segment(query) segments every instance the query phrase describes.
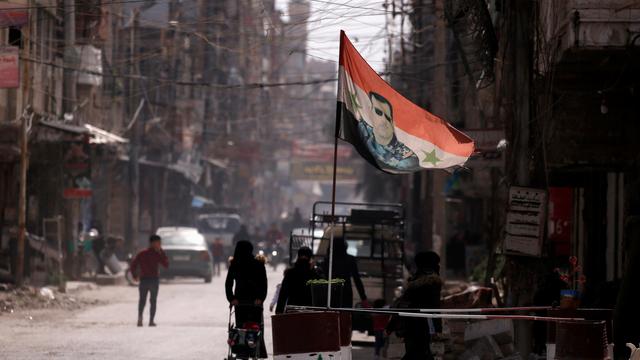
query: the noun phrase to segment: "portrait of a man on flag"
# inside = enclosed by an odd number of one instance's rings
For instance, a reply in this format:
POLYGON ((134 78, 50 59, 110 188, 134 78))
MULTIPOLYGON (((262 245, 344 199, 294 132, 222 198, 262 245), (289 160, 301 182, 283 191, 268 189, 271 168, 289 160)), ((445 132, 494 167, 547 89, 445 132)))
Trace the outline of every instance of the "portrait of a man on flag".
POLYGON ((419 160, 413 151, 401 142, 400 142, 395 134, 393 115, 393 106, 388 100, 381 95, 375 92, 370 92, 368 97, 370 101, 371 111, 365 119, 361 111, 360 114, 358 127, 360 134, 365 141, 367 148, 381 165, 393 169, 411 170, 419 167, 419 160))
POLYGON ((379 76, 360 55, 342 31, 339 67, 337 120, 337 131, 336 136, 352 144, 361 156, 372 165, 385 172, 395 174, 409 173, 426 169, 445 169, 463 165, 474 151, 474 141, 437 116, 419 107, 400 94, 379 76))

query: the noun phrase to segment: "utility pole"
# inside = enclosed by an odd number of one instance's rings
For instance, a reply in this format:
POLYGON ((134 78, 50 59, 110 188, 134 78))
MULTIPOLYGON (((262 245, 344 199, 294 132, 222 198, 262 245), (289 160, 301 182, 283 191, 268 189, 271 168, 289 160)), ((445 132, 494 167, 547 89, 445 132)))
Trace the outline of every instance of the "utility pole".
MULTIPOLYGON (((63 114, 74 116, 74 112, 76 104, 76 74, 73 68, 79 64, 78 55, 75 48, 76 43, 75 0, 64 0, 64 54, 63 58, 65 66, 63 74, 63 114)), ((75 199, 63 199, 64 232, 66 244, 72 244, 75 240, 75 220, 76 213, 73 211, 79 200, 75 199)), ((66 248, 74 250, 69 251, 66 263, 71 274, 74 267, 74 262, 76 259, 74 255, 75 246, 66 248)))
MULTIPOLYGON (((22 65, 22 71, 21 86, 22 96, 21 100, 23 111, 21 119, 20 140, 20 157, 19 180, 18 217, 18 229, 17 252, 15 282, 17 286, 21 286, 24 282, 25 266, 26 227, 26 197, 28 160, 28 133, 30 125, 29 121, 31 118, 30 114, 29 99, 30 82, 29 63, 24 61, 22 65)), ((25 58, 29 57, 29 35, 30 26, 22 27, 23 46, 22 50, 25 58)))
POLYGON ((515 42, 513 43, 515 47, 514 62, 514 84, 513 93, 515 97, 514 115, 516 136, 517 141, 516 146, 516 181, 519 186, 528 186, 530 182, 530 173, 529 169, 530 159, 529 141, 530 133, 531 111, 531 95, 532 69, 533 63, 532 54, 533 46, 531 36, 533 30, 531 16, 533 16, 531 2, 527 0, 517 0, 513 13, 515 14, 514 25, 515 29, 514 34, 515 42))
POLYGON ((75 0, 64 0, 64 42, 65 46, 64 55, 64 64, 66 65, 64 69, 63 95, 63 110, 65 114, 72 113, 75 105, 76 95, 75 71, 72 69, 77 61, 77 56, 74 48, 76 41, 75 35, 76 31, 75 18, 75 0))
MULTIPOLYGON (((136 119, 132 129, 132 136, 129 151, 129 201, 127 223, 127 235, 125 240, 127 249, 133 250, 137 242, 137 238, 139 229, 139 193, 140 189, 139 170, 140 145, 142 126, 142 122, 136 119)), ((135 74, 139 74, 139 67, 136 59, 137 53, 137 42, 139 19, 139 12, 136 8, 133 13, 133 17, 130 32, 129 54, 130 58, 130 67, 135 74)), ((134 79, 129 79, 128 91, 129 101, 129 113, 133 114, 137 101, 134 95, 136 82, 134 79)))
MULTIPOLYGON (((511 69, 513 73, 510 91, 513 97, 513 127, 512 142, 514 146, 511 163, 515 168, 515 175, 511 182, 524 187, 530 186, 530 127, 532 116, 531 100, 534 95, 531 90, 532 84, 533 58, 533 49, 534 19, 533 2, 526 0, 515 0, 510 3, 508 24, 507 28, 512 40, 511 69)), ((535 278, 530 277, 531 268, 535 263, 532 259, 521 257, 512 257, 511 262, 511 269, 509 279, 511 303, 515 306, 530 304, 534 292, 525 290, 530 286, 535 285, 535 278)), ((516 335, 516 345, 519 352, 524 356, 530 353, 532 348, 532 327, 529 322, 519 321, 515 323, 516 335)))
MULTIPOLYGON (((28 158, 28 139, 29 121, 31 117, 26 109, 22 114, 20 134, 20 159, 19 182, 18 227, 18 242, 15 281, 17 286, 22 285, 24 280, 25 266, 26 226, 26 196, 27 180, 28 158)), ((27 94, 27 85, 23 86, 23 96, 27 94)), ((28 69, 23 72, 28 76, 28 69)), ((24 81, 29 78, 26 77, 22 79, 24 81)))

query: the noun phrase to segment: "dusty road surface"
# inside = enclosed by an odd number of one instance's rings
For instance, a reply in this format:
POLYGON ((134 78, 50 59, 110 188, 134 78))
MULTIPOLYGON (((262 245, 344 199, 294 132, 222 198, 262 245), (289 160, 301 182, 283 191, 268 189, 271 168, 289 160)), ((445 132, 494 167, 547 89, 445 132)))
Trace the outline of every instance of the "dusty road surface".
MULTIPOLYGON (((87 291, 80 295, 86 298, 98 298, 106 302, 101 305, 91 306, 79 311, 50 310, 17 312, 9 315, 0 315, 0 359, 34 359, 224 359, 227 353, 227 336, 228 308, 224 293, 224 278, 215 278, 211 284, 205 284, 202 280, 190 279, 178 279, 161 282, 156 320, 158 327, 150 328, 146 326, 148 307, 145 312, 145 328, 136 328, 137 308, 137 288, 122 286, 102 287, 97 290, 87 291)), ((283 266, 276 272, 268 271, 270 300, 276 284, 281 281, 283 266)), ((265 316, 267 350, 272 350, 270 316, 265 316)), ((369 359, 373 356, 356 356, 356 358, 369 359)), ((361 349, 368 355, 371 349, 361 349)))

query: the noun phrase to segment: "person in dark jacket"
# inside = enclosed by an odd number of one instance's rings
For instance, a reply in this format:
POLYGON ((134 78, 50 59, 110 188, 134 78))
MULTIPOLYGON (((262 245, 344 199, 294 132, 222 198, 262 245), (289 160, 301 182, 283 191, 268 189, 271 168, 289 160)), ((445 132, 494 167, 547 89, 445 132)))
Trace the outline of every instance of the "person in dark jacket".
MULTIPOLYGON (((365 290, 358 269, 357 260, 354 256, 347 254, 347 243, 341 238, 335 238, 333 247, 334 252, 332 278, 335 279, 339 278, 345 280, 345 282, 342 293, 341 307, 348 308, 353 307, 353 301, 352 278, 364 307, 369 307, 365 290)), ((328 271, 330 260, 328 256, 324 264, 324 275, 328 277, 329 271, 328 271)))
MULTIPOLYGON (((257 260, 253 254, 253 246, 249 241, 241 240, 236 245, 234 255, 229 267, 225 283, 226 296, 231 306, 235 306, 235 317, 237 326, 241 326, 248 321, 263 323, 263 310, 262 306, 267 294, 267 281, 266 272, 264 264, 257 260)), ((262 337, 260 343, 260 358, 267 358, 266 346, 262 337)), ((262 328, 262 334, 264 334, 264 328, 262 328)))
POLYGON ((105 264, 102 257, 102 252, 105 248, 106 245, 104 237, 96 228, 90 230, 90 234, 94 234, 92 241, 92 250, 97 262, 97 266, 96 273, 99 274, 106 274, 105 269, 105 264))
POLYGON ((146 303, 147 296, 150 292, 150 313, 149 326, 153 327, 157 326, 154 321, 156 310, 156 305, 159 286, 159 265, 168 268, 169 264, 168 258, 163 250, 161 246, 161 238, 157 235, 151 235, 149 239, 150 244, 148 248, 138 253, 131 263, 130 269, 135 280, 140 280, 139 286, 138 327, 143 326, 143 314, 146 303))
MULTIPOLYGON (((416 272, 409 280, 402 301, 408 308, 414 308, 435 309, 440 307, 440 301, 442 281, 439 275, 440 267, 440 257, 435 252, 429 251, 416 254, 415 258, 416 272)), ((404 327, 402 333, 405 344, 405 354, 402 360, 429 360, 433 358, 430 348, 431 339, 430 334, 429 319, 407 318, 403 320, 404 327)), ((440 327, 438 322, 435 326, 436 330, 440 327)))
POLYGON ((239 229, 234 235, 232 240, 234 245, 236 245, 241 241, 250 241, 250 235, 249 233, 246 225, 241 225, 239 229))
POLYGON ((307 283, 310 280, 319 278, 319 274, 315 269, 311 260, 313 253, 309 247, 302 247, 298 250, 297 259, 294 266, 286 270, 284 276, 280 289, 276 309, 276 314, 280 314, 284 312, 286 305, 308 306, 312 304, 311 291, 307 283))

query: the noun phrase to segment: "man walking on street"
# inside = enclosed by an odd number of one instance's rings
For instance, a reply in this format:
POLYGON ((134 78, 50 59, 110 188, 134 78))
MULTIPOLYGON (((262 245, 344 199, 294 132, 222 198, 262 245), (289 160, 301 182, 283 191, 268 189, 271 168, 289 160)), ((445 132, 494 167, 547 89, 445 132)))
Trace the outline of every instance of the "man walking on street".
POLYGON ((150 292, 150 312, 149 327, 156 327, 154 320, 156 309, 156 304, 159 287, 159 264, 168 269, 169 264, 168 259, 162 248, 160 235, 151 235, 149 239, 150 244, 148 248, 138 253, 132 262, 130 268, 135 280, 140 280, 139 289, 138 321, 137 326, 143 326, 143 314, 146 303, 147 296, 150 292), (138 267, 141 269, 138 274, 138 267))

